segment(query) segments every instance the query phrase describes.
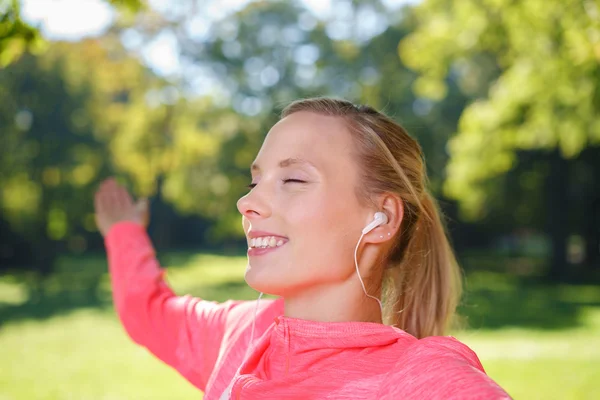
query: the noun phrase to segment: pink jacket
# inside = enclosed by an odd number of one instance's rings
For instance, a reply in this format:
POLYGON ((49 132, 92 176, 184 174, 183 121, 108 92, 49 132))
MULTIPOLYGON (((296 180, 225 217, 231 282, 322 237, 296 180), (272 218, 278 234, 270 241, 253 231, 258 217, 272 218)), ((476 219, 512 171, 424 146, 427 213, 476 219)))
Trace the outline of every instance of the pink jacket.
POLYGON ((506 399, 510 397, 485 372, 475 353, 452 337, 428 337, 420 340, 397 328, 375 323, 359 322, 325 323, 284 317, 283 299, 260 301, 255 323, 254 344, 245 361, 244 356, 249 345, 256 301, 229 301, 218 303, 188 296, 176 296, 164 280, 165 271, 158 265, 152 244, 144 229, 135 223, 123 222, 112 227, 106 238, 106 243, 115 307, 121 321, 132 340, 145 347, 157 357, 175 369, 205 394, 204 400, 229 398, 229 388, 233 399, 452 399, 506 399))

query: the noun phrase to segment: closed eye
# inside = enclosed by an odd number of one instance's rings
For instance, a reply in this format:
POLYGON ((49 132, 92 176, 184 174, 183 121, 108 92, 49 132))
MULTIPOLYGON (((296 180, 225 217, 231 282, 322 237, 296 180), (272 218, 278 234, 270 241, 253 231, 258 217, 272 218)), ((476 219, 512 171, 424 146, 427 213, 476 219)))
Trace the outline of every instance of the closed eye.
MULTIPOLYGON (((307 183, 306 181, 298 179, 283 179, 282 181, 285 183, 307 183)), ((247 184, 247 188, 251 190, 252 189, 258 185, 256 183, 252 183, 248 185, 247 184)))
POLYGON ((296 179, 284 179, 283 182, 286 183, 305 183, 307 182, 302 180, 296 179))

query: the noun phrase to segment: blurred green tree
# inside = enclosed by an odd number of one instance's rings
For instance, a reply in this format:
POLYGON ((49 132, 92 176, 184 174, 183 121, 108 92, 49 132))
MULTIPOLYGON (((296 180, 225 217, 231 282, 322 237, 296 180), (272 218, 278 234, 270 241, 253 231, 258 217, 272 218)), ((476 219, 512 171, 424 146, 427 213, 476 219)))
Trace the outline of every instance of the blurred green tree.
MULTIPOLYGON (((155 204, 173 203, 180 215, 195 214, 214 221, 206 244, 214 244, 242 234, 235 204, 250 182, 249 166, 269 128, 278 120, 277 112, 291 100, 316 95, 333 95, 372 105, 389 113, 418 138, 426 153, 434 190, 439 194, 447 157, 445 146, 467 99, 456 84, 450 81, 445 101, 432 101, 409 90, 418 76, 402 64, 395 51, 398 42, 413 28, 410 8, 392 14, 379 1, 365 0, 358 2, 340 2, 332 19, 320 20, 296 2, 252 2, 237 12, 210 22, 197 2, 181 2, 164 15, 154 10, 142 10, 136 17, 112 27, 102 38, 75 43, 49 43, 49 50, 35 57, 27 55, 0 73, 7 101, 0 126, 8 128, 6 139, 14 142, 6 151, 33 139, 41 149, 54 140, 47 130, 61 134, 61 152, 50 152, 46 158, 24 157, 2 167, 4 183, 16 179, 11 165, 18 165, 32 192, 4 191, 14 200, 3 202, 1 212, 14 228, 37 244, 39 240, 70 240, 78 229, 94 230, 91 199, 96 183, 109 173, 116 173, 129 182, 136 195, 155 197, 155 204), (138 61, 143 45, 163 35, 176 38, 182 73, 161 78, 138 61), (70 158, 79 141, 91 141, 92 154, 82 162, 92 177, 82 189, 68 184, 70 158), (54 81, 49 89, 22 91, 23 82, 54 81), (45 182, 59 180, 66 194, 62 202, 45 182), (53 215, 39 198, 55 199, 53 215), (56 106, 59 112, 43 114, 36 107, 56 106), (21 199, 35 198, 27 208, 21 199), (50 221, 59 228, 49 234, 50 221), (207 31, 198 34, 198 25, 207 31)), ((152 218, 161 236, 169 236, 176 223, 172 210, 162 206, 153 210, 152 218)), ((73 154, 90 154, 86 148, 73 154)))
MULTIPOLYGON (((21 0, 2 0, 0 3, 0 67, 5 67, 12 62, 16 61, 21 55, 27 52, 38 52, 44 49, 46 45, 38 28, 24 21, 21 16, 21 0)), ((107 2, 120 9, 125 10, 130 13, 134 13, 144 8, 145 4, 142 0, 104 0, 107 2)))
MULTIPOLYGON (((180 2, 161 23, 155 18, 140 18, 140 22, 124 31, 126 37, 142 37, 149 42, 159 34, 176 38, 185 69, 191 71, 191 76, 169 89, 173 94, 208 90, 211 101, 182 100, 170 107, 172 135, 178 135, 186 145, 168 157, 161 150, 161 168, 147 168, 148 162, 138 162, 149 157, 148 147, 140 145, 137 140, 150 140, 149 135, 157 135, 162 148, 175 139, 166 139, 163 133, 149 129, 125 129, 117 135, 117 141, 130 143, 130 147, 114 146, 118 159, 126 160, 119 166, 149 185, 159 181, 161 196, 183 211, 214 217, 217 222, 209 236, 214 240, 241 233, 235 202, 245 191, 250 178, 248 169, 267 131, 278 120, 277 112, 293 99, 319 95, 332 95, 370 104, 390 113, 420 140, 427 155, 434 188, 440 189, 446 160, 445 143, 452 132, 466 98, 455 85, 450 87, 448 102, 433 102, 415 95, 409 90, 417 75, 403 66, 393 50, 410 29, 410 9, 391 14, 379 1, 338 2, 333 19, 319 20, 297 1, 252 2, 240 10, 211 23, 196 2, 180 2), (205 142, 194 139, 198 128, 205 134, 205 142)), ((147 124, 155 117, 146 117, 143 122, 147 124)))
POLYGON ((36 50, 42 47, 43 42, 40 34, 38 30, 23 21, 20 14, 20 3, 16 0, 4 0, 0 5, 0 67, 4 67, 17 58, 26 50, 36 50))
MULTIPOLYGON (((3 230, 18 234, 30 247, 27 255, 32 257, 29 261, 39 271, 50 272, 54 259, 65 243, 70 249, 82 251, 85 247, 84 233, 95 231, 92 198, 99 179, 107 175, 111 169, 107 135, 114 130, 114 126, 130 115, 127 97, 139 85, 145 86, 144 69, 134 58, 121 57, 106 44, 93 39, 76 43, 51 43, 49 51, 37 56, 26 55, 0 72, 0 156, 0 217, 3 221, 3 230)), ((9 243, 2 242, 1 258, 12 259, 9 243)))
MULTIPOLYGON (((460 202, 463 215, 475 219, 483 216, 490 201, 490 182, 505 174, 515 166, 519 151, 544 150, 547 167, 542 182, 545 186, 547 228, 553 240, 553 254, 550 275, 556 277, 564 276, 566 249, 569 173, 567 160, 579 155, 586 147, 600 145, 600 16, 600 2, 593 0, 568 2, 537 0, 518 2, 507 0, 425 0, 415 11, 417 27, 414 32, 400 43, 399 52, 402 60, 421 74, 415 85, 416 90, 428 97, 443 98, 448 75, 455 78, 463 90, 477 96, 461 116, 457 135, 449 142, 451 160, 448 166, 445 193, 460 202)), ((533 193, 545 187, 536 184, 533 193)))

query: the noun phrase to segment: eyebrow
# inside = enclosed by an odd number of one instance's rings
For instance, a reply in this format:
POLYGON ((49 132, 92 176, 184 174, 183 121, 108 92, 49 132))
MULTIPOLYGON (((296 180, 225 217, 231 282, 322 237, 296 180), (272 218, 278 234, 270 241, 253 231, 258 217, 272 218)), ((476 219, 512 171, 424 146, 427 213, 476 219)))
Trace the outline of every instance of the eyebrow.
MULTIPOLYGON (((279 166, 280 168, 284 168, 289 167, 293 165, 308 165, 316 169, 316 167, 310 162, 306 160, 299 158, 288 158, 279 162, 279 166)), ((251 166, 251 171, 260 171, 260 167, 259 166, 255 161, 251 166)))

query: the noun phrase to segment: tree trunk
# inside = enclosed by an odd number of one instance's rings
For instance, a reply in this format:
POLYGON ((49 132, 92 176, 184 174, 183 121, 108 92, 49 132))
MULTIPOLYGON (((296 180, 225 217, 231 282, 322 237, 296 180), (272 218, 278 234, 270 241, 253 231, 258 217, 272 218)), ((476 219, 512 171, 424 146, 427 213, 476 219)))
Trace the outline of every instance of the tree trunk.
POLYGON ((557 281, 565 279, 568 275, 567 252, 567 241, 569 229, 569 163, 561 156, 560 151, 557 149, 550 154, 550 173, 546 180, 547 218, 548 233, 550 237, 552 246, 550 263, 547 276, 552 280, 557 281))
POLYGON ((587 225, 586 244, 586 264, 590 267, 594 269, 600 268, 600 198, 596 198, 590 202, 589 211, 589 218, 587 219, 588 227, 587 225))
POLYGON ((164 178, 161 174, 157 178, 157 189, 156 194, 151 203, 151 225, 150 229, 155 247, 160 250, 164 250, 170 248, 172 245, 172 217, 171 212, 167 204, 164 202, 162 194, 162 189, 164 178))

